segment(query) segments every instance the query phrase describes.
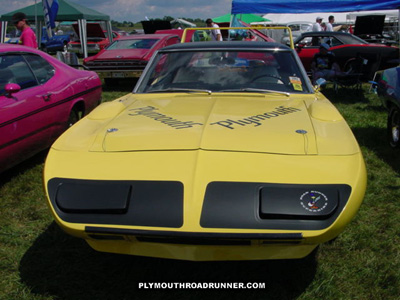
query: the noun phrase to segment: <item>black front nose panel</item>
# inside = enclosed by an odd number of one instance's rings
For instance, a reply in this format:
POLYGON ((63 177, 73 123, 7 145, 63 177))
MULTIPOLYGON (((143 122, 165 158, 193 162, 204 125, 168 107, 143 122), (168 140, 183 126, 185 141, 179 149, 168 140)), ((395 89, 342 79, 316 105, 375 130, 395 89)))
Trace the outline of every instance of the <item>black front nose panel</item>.
POLYGON ((322 185, 318 184, 281 184, 238 182, 212 182, 207 187, 202 211, 200 225, 205 228, 228 228, 261 229, 304 230, 319 230, 329 227, 336 219, 347 203, 351 192, 351 187, 347 185, 333 184, 322 185))
POLYGON ((118 181, 86 180, 54 178, 48 181, 49 196, 52 204, 58 215, 63 221, 74 223, 101 224, 128 225, 165 227, 180 228, 183 224, 183 183, 174 181, 118 181))

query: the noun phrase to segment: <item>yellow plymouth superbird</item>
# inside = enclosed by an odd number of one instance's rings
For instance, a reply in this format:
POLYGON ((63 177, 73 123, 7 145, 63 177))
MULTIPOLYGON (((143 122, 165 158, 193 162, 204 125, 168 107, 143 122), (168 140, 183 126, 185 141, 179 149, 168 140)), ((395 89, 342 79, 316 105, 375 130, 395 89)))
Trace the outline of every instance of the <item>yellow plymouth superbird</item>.
POLYGON ((338 111, 318 90, 313 88, 295 51, 281 44, 262 42, 203 42, 172 45, 160 50, 154 56, 131 94, 103 104, 71 128, 53 144, 45 164, 44 180, 49 206, 56 221, 67 233, 84 239, 98 251, 187 260, 248 260, 302 258, 311 253, 319 244, 335 238, 354 217, 363 199, 366 186, 366 171, 361 151, 349 127, 338 111))

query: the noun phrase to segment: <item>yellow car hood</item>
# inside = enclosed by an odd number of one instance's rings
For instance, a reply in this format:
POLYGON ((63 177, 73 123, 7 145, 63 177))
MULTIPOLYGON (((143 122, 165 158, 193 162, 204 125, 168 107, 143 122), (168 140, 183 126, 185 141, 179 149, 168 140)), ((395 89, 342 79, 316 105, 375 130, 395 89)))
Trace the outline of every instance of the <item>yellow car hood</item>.
POLYGON ((91 151, 104 151, 108 152, 158 150, 192 150, 196 149, 289 154, 316 154, 317 150, 314 129, 305 103, 301 97, 291 99, 282 95, 254 96, 250 95, 245 96, 232 93, 224 95, 184 95, 178 94, 172 95, 132 95, 136 100, 108 123, 104 131, 97 136, 96 141, 91 147, 91 151))

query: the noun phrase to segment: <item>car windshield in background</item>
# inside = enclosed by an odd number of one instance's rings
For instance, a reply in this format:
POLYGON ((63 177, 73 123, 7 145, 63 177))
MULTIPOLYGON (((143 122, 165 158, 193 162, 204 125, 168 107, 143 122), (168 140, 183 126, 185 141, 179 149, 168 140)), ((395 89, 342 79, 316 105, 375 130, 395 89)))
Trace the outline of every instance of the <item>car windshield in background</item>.
POLYGON ((292 52, 284 50, 265 50, 261 51, 251 50, 220 51, 207 49, 203 50, 160 52, 156 56, 136 90, 137 93, 174 92, 200 91, 217 92, 267 92, 300 93, 309 93, 307 82, 292 52))
POLYGON ((127 40, 117 40, 108 47, 107 50, 128 49, 149 49, 159 40, 157 39, 131 39, 127 40))

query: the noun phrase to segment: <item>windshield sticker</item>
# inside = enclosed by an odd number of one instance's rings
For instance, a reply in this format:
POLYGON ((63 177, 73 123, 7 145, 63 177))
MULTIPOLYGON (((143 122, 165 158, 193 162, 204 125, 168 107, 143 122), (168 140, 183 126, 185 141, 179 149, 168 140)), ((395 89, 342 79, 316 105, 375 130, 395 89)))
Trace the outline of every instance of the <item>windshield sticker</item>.
POLYGON ((294 90, 299 91, 303 91, 302 83, 300 78, 298 77, 289 77, 290 82, 292 85, 294 89, 294 90))
POLYGON ((271 118, 279 117, 280 116, 301 111, 301 109, 290 107, 278 106, 280 107, 276 107, 274 111, 264 113, 253 116, 238 120, 227 119, 225 120, 212 123, 209 125, 218 125, 231 129, 235 129, 235 126, 240 125, 240 126, 244 126, 252 124, 256 127, 262 125, 262 122, 271 118))
POLYGON ((157 108, 151 106, 147 106, 147 107, 136 108, 134 109, 130 109, 131 113, 128 114, 131 116, 138 116, 140 115, 145 116, 154 120, 162 123, 176 129, 182 129, 191 128, 195 126, 196 125, 203 125, 202 123, 198 123, 191 121, 181 121, 160 113, 156 112, 157 108))

